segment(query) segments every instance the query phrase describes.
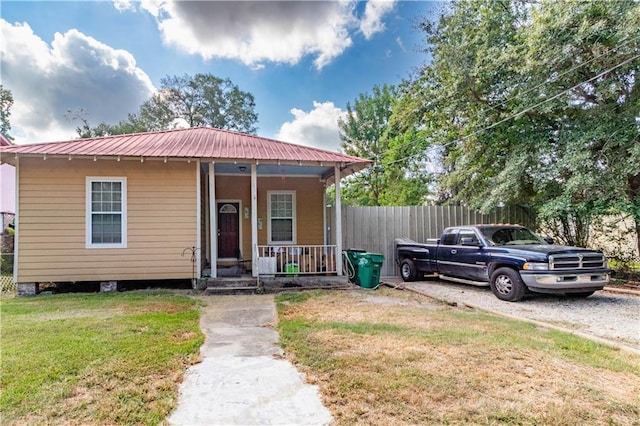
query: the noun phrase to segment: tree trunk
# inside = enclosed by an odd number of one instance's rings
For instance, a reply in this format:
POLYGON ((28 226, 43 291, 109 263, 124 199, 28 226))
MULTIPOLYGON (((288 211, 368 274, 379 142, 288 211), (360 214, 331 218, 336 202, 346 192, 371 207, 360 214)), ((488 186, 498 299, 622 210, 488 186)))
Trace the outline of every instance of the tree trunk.
POLYGON ((627 176, 627 184, 626 193, 632 206, 632 216, 634 220, 635 224, 637 251, 638 256, 640 259, 640 175, 634 175, 630 176, 627 176))
POLYGON ((638 257, 640 260, 640 219, 638 218, 634 218, 635 226, 636 238, 636 242, 638 253, 638 257))

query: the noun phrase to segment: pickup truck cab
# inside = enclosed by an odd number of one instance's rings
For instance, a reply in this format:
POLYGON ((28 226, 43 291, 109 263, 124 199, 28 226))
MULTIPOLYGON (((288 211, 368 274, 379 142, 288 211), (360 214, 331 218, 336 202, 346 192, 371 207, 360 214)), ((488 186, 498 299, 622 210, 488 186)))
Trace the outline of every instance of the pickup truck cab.
POLYGON ((601 251, 575 247, 553 245, 539 237, 527 228, 517 225, 479 225, 446 228, 440 239, 430 240, 423 244, 407 239, 396 239, 396 260, 404 281, 412 281, 427 274, 433 274, 445 280, 490 287, 495 296, 504 301, 520 301, 528 291, 542 293, 560 294, 577 297, 587 297, 600 290, 609 282, 610 273, 605 256, 601 251))

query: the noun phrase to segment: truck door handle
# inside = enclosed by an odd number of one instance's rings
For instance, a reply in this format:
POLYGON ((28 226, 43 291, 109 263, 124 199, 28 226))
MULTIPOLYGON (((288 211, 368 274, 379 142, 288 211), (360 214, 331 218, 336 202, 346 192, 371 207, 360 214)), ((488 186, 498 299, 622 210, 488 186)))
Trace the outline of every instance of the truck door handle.
POLYGON ((452 249, 451 252, 451 254, 456 254, 457 252, 457 250, 456 249, 452 249))

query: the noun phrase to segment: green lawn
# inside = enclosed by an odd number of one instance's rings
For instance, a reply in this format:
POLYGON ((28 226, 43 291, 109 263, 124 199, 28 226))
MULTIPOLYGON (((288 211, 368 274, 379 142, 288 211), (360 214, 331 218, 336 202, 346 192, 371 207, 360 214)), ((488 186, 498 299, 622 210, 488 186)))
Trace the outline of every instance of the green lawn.
POLYGON ((133 292, 108 294, 71 294, 25 298, 0 299, 1 363, 2 368, 0 405, 2 413, 2 424, 159 424, 175 407, 179 382, 186 367, 197 360, 203 336, 199 329, 198 302, 190 298, 161 292, 133 292))
POLYGON ((579 425, 583 424, 637 425, 640 417, 640 357, 571 335, 463 308, 452 307, 415 294, 380 288, 377 292, 313 292, 284 294, 277 297, 280 338, 286 354, 306 375, 308 380, 319 386, 324 402, 333 414, 337 424, 453 424, 579 425))

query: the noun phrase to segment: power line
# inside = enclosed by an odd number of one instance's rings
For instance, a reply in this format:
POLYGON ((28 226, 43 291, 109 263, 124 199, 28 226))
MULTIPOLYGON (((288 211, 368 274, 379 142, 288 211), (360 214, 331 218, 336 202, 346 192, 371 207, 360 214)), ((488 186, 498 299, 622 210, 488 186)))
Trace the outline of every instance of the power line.
MULTIPOLYGON (((505 122, 522 115, 563 95, 577 88, 582 85, 597 79, 622 66, 632 61, 640 58, 640 53, 606 70, 595 76, 581 82, 569 88, 562 91, 557 94, 521 111, 513 114, 503 119, 484 128, 476 130, 463 137, 442 145, 440 147, 447 147, 456 143, 464 141, 477 134, 491 129, 505 122)), ((386 164, 389 165, 412 159, 423 153, 418 153, 394 161, 386 164)))
MULTIPOLYGON (((599 74, 589 79, 579 83, 557 94, 552 97, 538 103, 506 118, 495 123, 479 131, 484 131, 489 130, 513 118, 517 117, 538 107, 544 104, 556 99, 564 94, 573 90, 584 84, 588 83, 599 78, 612 71, 636 59, 640 58, 640 54, 626 60, 611 68, 602 72, 599 74)), ((474 132, 466 137, 468 137, 478 132, 474 132)))
MULTIPOLYGON (((556 78, 559 78, 584 66, 598 59, 599 59, 615 50, 619 49, 632 42, 640 39, 640 35, 626 41, 618 46, 615 46, 599 55, 594 57, 567 70, 560 73, 556 78)), ((549 83, 549 78, 543 82, 518 94, 519 97, 549 83)), ((508 98, 497 105, 501 106, 508 102, 508 98)), ((497 108, 489 105, 493 110, 497 108)))

